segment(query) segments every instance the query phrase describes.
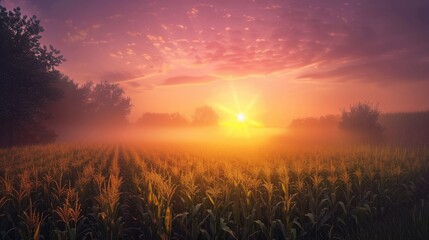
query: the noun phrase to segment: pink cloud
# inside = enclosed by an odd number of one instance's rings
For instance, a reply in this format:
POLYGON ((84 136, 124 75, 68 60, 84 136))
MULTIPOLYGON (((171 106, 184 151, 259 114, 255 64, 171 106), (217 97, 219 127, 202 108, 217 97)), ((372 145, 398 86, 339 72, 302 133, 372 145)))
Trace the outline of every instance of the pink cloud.
POLYGON ((162 81, 162 83, 158 85, 161 86, 166 86, 185 85, 196 85, 205 84, 218 80, 218 78, 213 76, 178 76, 176 77, 168 78, 162 81))

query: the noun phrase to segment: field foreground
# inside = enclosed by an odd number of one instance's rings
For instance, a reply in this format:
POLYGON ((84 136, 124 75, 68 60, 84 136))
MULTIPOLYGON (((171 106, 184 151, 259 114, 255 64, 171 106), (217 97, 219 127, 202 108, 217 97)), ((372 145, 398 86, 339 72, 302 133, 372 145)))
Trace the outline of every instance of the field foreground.
POLYGON ((429 148, 411 148, 363 146, 343 147, 334 149, 288 150, 272 147, 249 150, 244 147, 200 146, 187 146, 169 147, 158 145, 48 145, 0 150, 0 239, 154 239, 429 239, 429 148))

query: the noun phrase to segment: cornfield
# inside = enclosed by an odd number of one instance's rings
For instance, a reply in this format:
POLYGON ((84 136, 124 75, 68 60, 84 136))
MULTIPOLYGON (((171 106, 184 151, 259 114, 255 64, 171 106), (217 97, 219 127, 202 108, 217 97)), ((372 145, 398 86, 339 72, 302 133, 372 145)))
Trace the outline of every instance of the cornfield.
POLYGON ((429 239, 429 149, 424 147, 416 148, 406 148, 386 146, 351 146, 332 149, 288 150, 273 147, 255 148, 227 148, 219 146, 186 146, 88 145, 57 145, 33 146, 0 150, 0 239, 429 239))

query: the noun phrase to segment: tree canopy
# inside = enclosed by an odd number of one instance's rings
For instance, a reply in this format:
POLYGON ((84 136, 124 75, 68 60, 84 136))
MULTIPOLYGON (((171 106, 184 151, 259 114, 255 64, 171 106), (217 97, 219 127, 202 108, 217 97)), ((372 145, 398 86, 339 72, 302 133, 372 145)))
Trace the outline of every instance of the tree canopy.
POLYGON ((88 83, 80 86, 67 76, 61 74, 61 75, 58 81, 54 83, 54 87, 61 92, 61 98, 57 101, 48 103, 45 107, 45 111, 51 116, 46 123, 54 128, 61 127, 65 125, 72 125, 80 122, 86 120, 85 116, 88 110, 87 107, 92 84, 88 83))
POLYGON ((195 125, 199 126, 203 126, 216 125, 218 121, 218 117, 219 118, 215 111, 210 107, 208 106, 204 106, 197 108, 194 113, 192 123, 195 125))
POLYGON ((91 82, 81 85, 77 84, 66 76, 62 75, 60 79, 55 85, 62 93, 62 98, 58 101, 48 104, 46 111, 53 117, 46 122, 56 129, 62 128, 89 127, 103 127, 127 123, 127 116, 130 112, 132 106, 130 98, 126 96, 122 88, 117 84, 105 81, 95 84, 91 82))
POLYGON ((51 46, 47 47, 41 45, 40 40, 43 29, 40 25, 40 21, 34 16, 32 17, 22 16, 19 7, 9 11, 0 5, 0 124, 0 146, 10 146, 31 143, 39 143, 53 141, 55 138, 55 133, 45 128, 42 123, 48 116, 42 109, 48 102, 60 99, 60 94, 52 84, 58 80, 59 74, 55 68, 64 61, 59 51, 51 46))
POLYGON ((341 110, 341 118, 339 124, 340 128, 346 131, 350 132, 355 136, 361 140, 368 141, 378 141, 382 138, 383 129, 379 123, 380 110, 375 106, 369 103, 362 103, 360 102, 353 105, 351 105, 349 109, 345 109, 341 110))
POLYGON ((91 89, 88 101, 90 106, 88 106, 92 119, 96 120, 98 123, 111 124, 122 124, 127 122, 126 116, 131 112, 131 99, 125 96, 124 90, 120 88, 118 84, 111 83, 107 81, 103 81, 90 88, 91 89))

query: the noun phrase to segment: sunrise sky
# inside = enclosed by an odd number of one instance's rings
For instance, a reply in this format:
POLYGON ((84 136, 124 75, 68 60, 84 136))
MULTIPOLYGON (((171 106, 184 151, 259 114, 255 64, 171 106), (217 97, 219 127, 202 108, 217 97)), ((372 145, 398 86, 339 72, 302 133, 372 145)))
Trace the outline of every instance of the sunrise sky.
POLYGON ((287 126, 292 118, 339 113, 339 109, 357 101, 370 101, 378 104, 383 112, 429 110, 429 2, 421 0, 369 0, 337 1, 305 0, 260 1, 230 0, 204 1, 168 0, 125 0, 119 1, 97 0, 8 0, 1 3, 9 9, 19 5, 25 14, 38 16, 44 29, 42 42, 58 48, 67 60, 59 69, 77 82, 106 80, 119 83, 132 99, 134 106, 130 119, 135 120, 144 112, 180 112, 190 117, 195 108, 203 105, 236 107, 234 92, 241 106, 245 106, 253 102, 252 117, 268 126, 287 126))

